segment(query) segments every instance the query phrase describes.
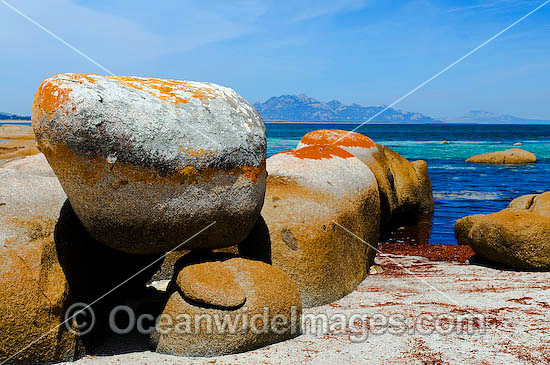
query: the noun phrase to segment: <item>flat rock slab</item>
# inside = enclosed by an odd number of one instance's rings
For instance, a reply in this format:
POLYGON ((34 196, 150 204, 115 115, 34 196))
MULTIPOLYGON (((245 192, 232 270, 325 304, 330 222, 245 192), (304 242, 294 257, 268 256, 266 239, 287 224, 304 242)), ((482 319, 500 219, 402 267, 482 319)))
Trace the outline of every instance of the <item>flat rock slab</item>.
POLYGON ((467 159, 466 162, 476 163, 495 164, 518 164, 535 163, 537 159, 535 154, 518 148, 514 148, 506 150, 491 153, 487 153, 473 156, 467 159))
POLYGON ((380 363, 392 364, 413 363, 517 363, 548 363, 550 359, 550 345, 548 341, 550 314, 548 299, 550 292, 550 274, 506 271, 479 266, 428 261, 424 258, 411 256, 391 256, 376 258, 385 273, 367 277, 353 293, 334 303, 303 311, 310 314, 324 313, 329 316, 339 313, 350 315, 354 313, 373 316, 377 313, 388 315, 402 314, 412 321, 424 312, 435 316, 442 314, 460 314, 485 315, 485 334, 479 333, 419 334, 370 334, 364 343, 350 343, 350 334, 305 335, 274 345, 242 354, 208 358, 181 358, 137 350, 136 337, 112 338, 95 357, 82 358, 77 364, 110 364, 133 363, 162 364, 194 364, 198 363, 237 364, 261 363, 266 364, 343 363, 349 364, 380 363), (122 355, 109 355, 115 353, 130 352, 122 355))
POLYGON ((23 125, 7 124, 5 125, 0 125, 0 140, 31 140, 35 139, 34 133, 32 127, 28 125, 23 125))

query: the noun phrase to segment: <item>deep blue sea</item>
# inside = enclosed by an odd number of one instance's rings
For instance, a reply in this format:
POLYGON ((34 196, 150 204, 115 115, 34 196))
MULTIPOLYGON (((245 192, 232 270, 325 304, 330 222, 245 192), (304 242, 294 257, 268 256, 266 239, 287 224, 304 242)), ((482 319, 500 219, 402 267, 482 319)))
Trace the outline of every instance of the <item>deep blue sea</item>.
MULTIPOLYGON (((378 143, 388 146, 410 160, 422 159, 427 161, 434 192, 435 208, 430 242, 434 244, 456 244, 454 236, 454 221, 466 215, 491 213, 505 208, 512 199, 521 195, 550 191, 550 125, 470 125, 446 124, 444 125, 365 125, 356 131, 368 136, 378 143), (538 162, 530 165, 508 166, 485 165, 468 163, 464 160, 473 155, 507 149, 515 147, 521 148, 537 154, 538 162), (442 145, 438 143, 447 139, 450 144, 442 145), (523 146, 512 146, 520 141, 523 146)), ((358 126, 353 124, 285 123, 267 123, 268 155, 295 148, 302 136, 309 131, 325 128, 351 130, 358 126)))

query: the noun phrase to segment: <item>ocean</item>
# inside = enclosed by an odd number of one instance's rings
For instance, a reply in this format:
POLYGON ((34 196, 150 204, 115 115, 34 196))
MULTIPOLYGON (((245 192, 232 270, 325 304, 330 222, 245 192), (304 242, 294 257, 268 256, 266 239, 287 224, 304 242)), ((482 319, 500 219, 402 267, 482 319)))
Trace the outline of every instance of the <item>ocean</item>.
MULTIPOLYGON (((431 244, 457 244, 454 235, 454 224, 456 220, 467 215, 492 213, 505 208, 512 199, 525 194, 539 193, 550 190, 550 125, 467 125, 463 124, 403 125, 384 125, 368 124, 356 131, 366 135, 376 142, 392 148, 409 160, 423 159, 427 161, 435 199, 435 209, 430 240, 431 244), (515 166, 502 166, 465 163, 467 158, 477 154, 502 150, 510 148, 521 148, 537 155, 538 160, 535 164, 515 166), (444 140, 450 141, 445 146, 438 143, 444 140), (522 146, 513 146, 518 142, 522 142, 522 146)), ((295 148, 302 136, 310 131, 324 128, 350 130, 356 128, 357 124, 309 123, 266 123, 268 143, 268 157, 276 153, 295 148)))

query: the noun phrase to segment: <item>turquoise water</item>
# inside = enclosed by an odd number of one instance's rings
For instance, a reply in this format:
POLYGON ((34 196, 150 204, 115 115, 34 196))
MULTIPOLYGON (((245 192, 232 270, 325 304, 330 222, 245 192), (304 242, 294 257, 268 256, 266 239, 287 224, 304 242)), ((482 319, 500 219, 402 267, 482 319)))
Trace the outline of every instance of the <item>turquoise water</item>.
MULTIPOLYGON (((423 159, 427 161, 434 191, 435 209, 430 242, 436 244, 456 244, 454 236, 454 222, 461 217, 472 214, 485 214, 494 212, 505 208, 510 200, 518 196, 550 190, 550 126, 511 125, 501 126, 444 124, 446 125, 369 125, 361 127, 358 131, 370 137, 377 142, 390 147, 410 160, 423 159), (465 159, 476 154, 496 151, 514 147, 521 148, 536 154, 538 159, 536 164, 516 166, 497 166, 466 163, 465 159), (450 144, 442 145, 438 144, 443 140, 448 140, 450 144), (513 146, 517 142, 522 142, 523 146, 513 146)), ((350 124, 317 124, 313 123, 285 124, 267 123, 268 155, 295 148, 301 137, 309 131, 326 128, 351 130, 358 126, 350 124)))

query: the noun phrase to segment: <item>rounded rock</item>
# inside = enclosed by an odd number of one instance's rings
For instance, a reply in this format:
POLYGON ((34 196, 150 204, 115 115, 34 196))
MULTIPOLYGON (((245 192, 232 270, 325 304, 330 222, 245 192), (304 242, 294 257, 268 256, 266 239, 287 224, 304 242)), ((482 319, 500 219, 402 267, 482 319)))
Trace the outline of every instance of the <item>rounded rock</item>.
POLYGON ((204 262, 206 263, 197 264, 184 267, 179 273, 177 277, 177 284, 181 290, 185 298, 198 303, 223 308, 229 308, 241 306, 246 300, 246 295, 235 280, 232 272, 221 262, 204 262))
POLYGON ((545 271, 550 271, 550 191, 542 194, 525 196, 514 199, 509 205, 507 209, 488 215, 474 215, 465 217, 458 220, 455 225, 455 235, 459 244, 468 244, 480 256, 487 260, 506 266, 522 270, 545 271))
POLYGON ((399 225, 404 221, 409 222, 427 215, 431 215, 434 205, 431 182, 429 177, 427 163, 421 160, 410 162, 399 154, 387 147, 376 143, 368 137, 359 133, 342 130, 328 130, 324 129, 310 132, 303 136, 297 148, 301 148, 309 146, 327 144, 339 147, 354 155, 370 168, 376 178, 379 190, 381 210, 381 232, 386 232, 399 225))
POLYGON ((494 152, 492 153, 487 153, 473 156, 467 159, 466 162, 476 163, 493 164, 520 164, 535 163, 537 160, 536 155, 530 152, 517 148, 513 148, 507 150, 494 152))
MULTIPOLYGON (((246 295, 246 303, 239 307, 218 307, 191 301, 172 286, 167 303, 152 335, 152 342, 157 352, 182 356, 214 356, 238 353, 251 350, 298 336, 301 332, 301 313, 302 309, 299 292, 289 276, 280 270, 263 262, 238 258, 232 258, 214 262, 217 267, 224 266, 223 275, 228 275, 227 285, 234 285, 246 295)), ((203 287, 204 293, 210 291, 209 297, 222 296, 224 292, 219 292, 217 284, 203 287)), ((214 263, 207 262, 193 265, 206 269, 192 269, 206 275, 214 263)))
MULTIPOLYGON (((329 145, 307 147, 277 154, 267 159, 268 183, 262 215, 267 227, 271 250, 271 262, 290 276, 299 288, 304 307, 311 307, 326 304, 339 299, 353 291, 366 276, 369 266, 373 263, 378 242, 380 211, 380 204, 376 179, 371 170, 356 157, 342 148, 329 145)), ((265 239, 266 235, 255 230, 251 234, 250 241, 265 239)))

